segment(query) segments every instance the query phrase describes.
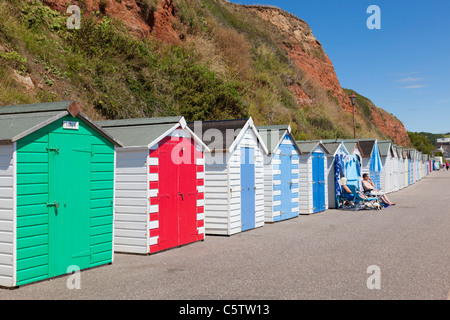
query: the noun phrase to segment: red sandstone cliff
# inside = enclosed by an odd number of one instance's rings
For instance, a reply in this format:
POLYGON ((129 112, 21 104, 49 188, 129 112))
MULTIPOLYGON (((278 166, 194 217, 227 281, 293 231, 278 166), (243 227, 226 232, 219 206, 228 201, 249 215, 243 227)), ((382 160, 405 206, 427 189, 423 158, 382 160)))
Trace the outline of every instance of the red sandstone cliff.
MULTIPOLYGON (((309 77, 318 86, 322 88, 324 92, 337 102, 338 112, 352 113, 352 106, 347 93, 342 89, 331 61, 324 51, 320 42, 316 39, 307 23, 294 15, 274 7, 260 6, 243 6, 229 3, 223 0, 218 0, 229 6, 236 6, 257 14, 263 20, 275 26, 279 31, 283 40, 282 45, 291 61, 309 77)), ((176 6, 172 0, 160 0, 156 2, 152 0, 85 0, 72 3, 79 5, 85 14, 99 11, 112 17, 120 19, 134 34, 140 37, 154 37, 166 43, 179 44, 183 42, 184 35, 179 34, 173 26, 179 19, 176 6)), ((371 120, 374 126, 385 136, 393 139, 397 138, 399 143, 405 144, 410 141, 405 127, 397 118, 383 110, 371 105, 370 108, 372 113, 371 120)), ((311 104, 315 98, 310 96, 297 82, 293 82, 289 88, 295 95, 300 108, 311 104)), ((66 0, 42 0, 46 5, 61 12, 65 12, 67 4, 66 0)), ((357 109, 357 117, 363 122, 362 116, 357 109)))

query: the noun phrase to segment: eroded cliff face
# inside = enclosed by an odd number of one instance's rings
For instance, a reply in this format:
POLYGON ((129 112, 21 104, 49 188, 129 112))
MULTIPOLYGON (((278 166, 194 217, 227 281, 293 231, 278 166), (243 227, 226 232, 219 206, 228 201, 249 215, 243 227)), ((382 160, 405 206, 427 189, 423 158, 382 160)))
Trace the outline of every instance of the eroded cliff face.
MULTIPOLYGON (((348 95, 341 86, 338 79, 332 62, 324 51, 320 42, 316 39, 307 23, 299 18, 276 7, 258 6, 244 6, 233 4, 223 0, 217 0, 231 6, 236 6, 254 13, 265 22, 273 25, 280 31, 280 44, 286 52, 289 59, 310 79, 330 98, 336 102, 337 112, 353 113, 353 109, 348 95)), ((172 0, 85 0, 70 2, 79 5, 82 10, 83 14, 91 14, 97 11, 120 20, 128 27, 131 32, 139 37, 153 37, 166 43, 173 44, 182 44, 184 36, 175 29, 174 25, 180 22, 176 6, 172 0)), ((371 122, 383 136, 395 139, 401 144, 406 144, 410 142, 407 132, 402 122, 384 110, 371 105, 371 122)), ((307 90, 295 81, 287 85, 295 95, 299 108, 314 104, 316 97, 309 95, 307 90)), ((67 0, 42 0, 45 4, 58 11, 65 12, 67 7, 67 0)), ((362 124, 366 120, 357 108, 356 114, 362 124)), ((364 136, 360 138, 369 138, 364 136)))
MULTIPOLYGON (((343 112, 353 113, 353 108, 349 98, 342 88, 337 77, 334 67, 330 59, 323 49, 321 43, 315 38, 310 27, 306 22, 295 16, 276 7, 258 6, 242 6, 253 12, 254 12, 262 19, 276 26, 283 36, 283 45, 289 57, 295 64, 299 68, 315 80, 317 84, 328 92, 328 94, 335 98, 343 112)), ((372 122, 386 137, 397 138, 399 144, 409 143, 409 139, 407 131, 402 122, 384 110, 371 105, 372 117, 372 122)), ((293 84, 290 88, 293 93, 297 96, 297 101, 301 107, 309 104, 314 100, 297 84, 293 84)), ((360 112, 356 109, 356 116, 362 119, 360 112)))
MULTIPOLYGON (((157 1, 149 0, 86 0, 82 1, 72 1, 69 3, 79 6, 84 14, 90 14, 97 11, 107 15, 121 20, 128 27, 131 32, 140 37, 152 36, 158 39, 168 43, 176 44, 180 43, 180 35, 174 30, 172 22, 177 19, 177 10, 172 0, 161 0, 157 1)), ((54 9, 64 13, 67 9, 67 0, 43 0, 43 3, 54 9)))
POLYGON ((410 143, 410 139, 408 135, 407 130, 404 126, 403 123, 391 114, 380 108, 376 108, 372 111, 373 121, 374 125, 379 128, 379 129, 386 137, 390 137, 394 143, 401 145, 406 146, 410 143))
MULTIPOLYGON (((351 103, 348 97, 341 88, 332 63, 328 56, 324 51, 321 44, 314 36, 311 29, 307 23, 291 14, 277 8, 272 7, 252 6, 244 6, 249 10, 255 12, 262 19, 273 24, 278 28, 285 39, 283 42, 284 47, 287 52, 290 59, 295 62, 296 66, 317 81, 318 84, 325 89, 332 95, 337 98, 341 107, 345 110, 351 111, 351 103)), ((312 99, 300 88, 292 88, 301 96, 300 103, 307 104, 312 99)))

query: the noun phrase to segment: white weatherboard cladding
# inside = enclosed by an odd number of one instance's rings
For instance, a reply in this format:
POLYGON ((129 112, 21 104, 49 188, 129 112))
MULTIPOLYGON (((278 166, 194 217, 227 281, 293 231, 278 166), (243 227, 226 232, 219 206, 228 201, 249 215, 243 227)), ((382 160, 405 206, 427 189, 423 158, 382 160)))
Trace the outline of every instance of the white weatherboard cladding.
POLYGON ((398 169, 400 173, 399 178, 400 179, 399 182, 400 189, 404 189, 405 187, 405 168, 404 170, 405 165, 405 161, 403 158, 399 158, 399 162, 398 165, 399 165, 398 169))
POLYGON ((146 166, 149 152, 149 149, 131 149, 117 148, 115 182, 115 231, 114 248, 116 252, 148 253, 147 238, 147 228, 148 216, 147 212, 148 198, 147 189, 148 191, 147 174, 148 170, 146 166))
POLYGON ((390 161, 391 174, 390 177, 390 192, 394 192, 398 190, 397 185, 397 167, 396 162, 397 164, 396 158, 391 156, 390 161))
POLYGON ((15 247, 15 158, 14 145, 10 144, 11 145, 0 145, 0 286, 5 286, 10 287, 15 285, 15 247))
MULTIPOLYGON (((312 153, 324 153, 322 149, 318 146, 310 154, 304 155, 300 155, 299 160, 299 214, 311 214, 314 212, 313 205, 313 190, 312 157, 312 153)), ((325 155, 325 161, 324 165, 325 171, 325 209, 328 209, 329 205, 329 202, 327 194, 328 188, 328 180, 326 176, 328 165, 328 160, 325 155)))
MULTIPOLYGON (((205 228, 207 234, 211 234, 228 235, 228 212, 230 191, 228 181, 228 175, 225 155, 223 155, 223 161, 220 161, 216 164, 209 164, 212 158, 210 153, 205 153, 206 162, 205 169, 205 228)), ((217 153, 214 158, 218 158, 217 153)))
MULTIPOLYGON (((281 211, 274 211, 275 206, 280 204, 274 201, 274 197, 281 194, 280 190, 273 191, 273 186, 281 183, 281 180, 275 180, 273 175, 280 174, 279 169, 278 172, 274 169, 281 164, 281 160, 273 158, 273 155, 264 155, 264 216, 265 222, 273 222, 274 218, 281 215, 281 211)), ((283 138, 281 144, 288 144, 294 146, 294 144, 291 139, 283 138)), ((298 173, 294 173, 294 178, 293 182, 294 184, 298 182, 298 173)), ((298 192, 298 189, 291 189, 292 196, 298 192)), ((282 151, 278 148, 274 153, 275 154, 280 155, 282 151)), ((298 151, 294 148, 292 154, 298 155, 298 151)), ((292 164, 298 164, 298 160, 293 160, 292 164)), ((293 202, 297 202, 298 198, 292 199, 293 202)), ((298 208, 296 207, 294 209, 298 213, 298 208)))
POLYGON ((391 192, 394 192, 399 190, 398 183, 398 167, 397 162, 398 164, 398 159, 394 156, 392 157, 391 158, 391 168, 392 172, 391 179, 391 192))
POLYGON ((413 183, 414 183, 418 180, 417 165, 417 160, 414 156, 413 163, 413 183))
POLYGON ((299 160, 299 213, 302 214, 309 213, 310 208, 312 208, 312 162, 311 155, 310 154, 306 155, 300 155, 299 160))
POLYGON ((407 159, 405 159, 404 164, 404 180, 405 188, 408 187, 409 183, 409 160, 407 159))
POLYGON ((264 212, 265 212, 264 216, 266 222, 272 222, 275 215, 279 215, 279 212, 273 212, 273 197, 274 195, 273 186, 275 182, 273 179, 273 166, 274 166, 273 162, 272 155, 264 155, 264 212))
POLYGON ((334 208, 336 207, 335 202, 335 185, 334 187, 335 181, 335 167, 334 169, 335 160, 334 155, 331 155, 327 157, 327 166, 326 179, 328 184, 328 188, 326 190, 328 200, 329 204, 329 208, 334 208))
POLYGON ((241 232, 241 169, 241 147, 249 147, 255 149, 255 184, 256 188, 255 197, 255 211, 256 209, 255 224, 256 228, 264 226, 264 160, 263 155, 256 137, 251 128, 249 128, 231 153, 222 154, 216 153, 217 154, 206 153, 205 176, 205 224, 206 234, 231 235, 241 232))
POLYGON ((397 191, 400 190, 400 174, 399 165, 399 161, 398 157, 395 156, 393 159, 394 174, 393 177, 393 191, 397 191))
POLYGON ((387 179, 386 175, 388 174, 388 170, 387 172, 388 166, 388 162, 387 157, 381 157, 381 162, 383 167, 383 171, 380 174, 380 190, 384 190, 382 191, 386 193, 387 191, 387 184, 386 186, 387 179))
POLYGON ((425 161, 423 161, 422 166, 422 178, 426 177, 427 175, 427 169, 426 171, 427 166, 427 162, 425 161))
POLYGON ((380 175, 380 190, 385 193, 389 193, 391 188, 391 182, 390 184, 391 178, 390 179, 391 171, 391 166, 390 155, 382 157, 381 161, 382 159, 383 170, 380 175))
POLYGON ((390 182, 390 192, 394 192, 398 190, 397 187, 397 170, 396 161, 395 157, 392 157, 391 155, 390 162, 391 169, 390 182))
POLYGON ((230 158, 228 164, 230 183, 230 187, 233 191, 233 196, 230 202, 230 220, 229 229, 230 235, 237 233, 241 231, 241 210, 240 206, 241 202, 240 196, 241 196, 240 190, 241 184, 240 180, 241 148, 246 147, 253 148, 255 157, 254 161, 255 167, 255 184, 256 188, 255 197, 255 228, 262 227, 264 224, 264 158, 256 137, 252 129, 248 128, 243 137, 237 145, 230 158))

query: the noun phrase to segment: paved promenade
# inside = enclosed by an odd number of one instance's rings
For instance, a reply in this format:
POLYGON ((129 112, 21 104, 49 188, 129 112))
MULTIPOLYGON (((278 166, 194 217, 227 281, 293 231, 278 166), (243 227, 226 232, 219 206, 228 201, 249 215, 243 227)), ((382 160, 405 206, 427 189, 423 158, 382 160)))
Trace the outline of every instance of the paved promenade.
POLYGON ((208 236, 205 241, 150 256, 116 254, 114 264, 81 272, 81 290, 69 290, 66 285, 68 276, 24 286, 14 290, 0 289, 0 299, 240 299, 447 299, 450 288, 450 172, 437 172, 408 188, 388 196, 397 206, 381 211, 367 211, 351 212, 331 210, 312 216, 303 216, 230 237, 208 236), (379 266, 381 289, 372 291, 367 288, 368 266, 379 266))

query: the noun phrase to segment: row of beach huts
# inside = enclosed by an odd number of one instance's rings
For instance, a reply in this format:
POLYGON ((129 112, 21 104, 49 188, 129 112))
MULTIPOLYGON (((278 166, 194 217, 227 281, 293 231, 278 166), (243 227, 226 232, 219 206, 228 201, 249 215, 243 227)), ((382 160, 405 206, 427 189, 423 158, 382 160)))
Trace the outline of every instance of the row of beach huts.
POLYGON ((205 235, 221 235, 228 236, 276 222, 340 207, 340 179, 345 176, 350 184, 360 187, 362 173, 368 173, 382 192, 389 193, 405 188, 427 176, 440 165, 439 161, 412 149, 403 148, 389 141, 378 141, 374 139, 295 141, 289 125, 256 127, 251 118, 245 119, 188 123, 182 117, 148 118, 92 122, 75 101, 0 107, 0 287, 14 287, 68 273, 74 265, 82 269, 113 263, 114 252, 150 254, 205 239, 205 235))

